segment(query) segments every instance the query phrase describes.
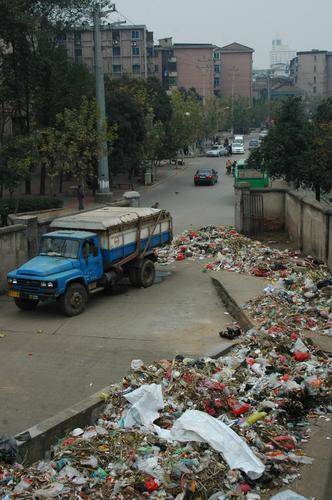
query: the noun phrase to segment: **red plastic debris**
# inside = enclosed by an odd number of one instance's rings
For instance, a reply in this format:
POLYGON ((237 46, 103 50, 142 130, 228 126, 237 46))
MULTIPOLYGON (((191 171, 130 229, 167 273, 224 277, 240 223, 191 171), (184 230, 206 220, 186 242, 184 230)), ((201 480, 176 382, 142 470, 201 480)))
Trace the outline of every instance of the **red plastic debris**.
POLYGON ((177 261, 180 261, 185 260, 185 255, 182 253, 178 253, 177 257, 176 258, 177 261))
POLYGON ((296 448, 296 444, 293 437, 288 435, 284 435, 282 436, 278 436, 274 438, 274 441, 281 444, 283 447, 284 448, 288 450, 292 450, 296 448))
POLYGON ((229 407, 234 416, 239 416, 246 412, 250 409, 250 405, 249 404, 244 402, 240 402, 233 398, 228 398, 227 401, 229 407))
POLYGON ((239 486, 239 487, 241 491, 242 492, 246 494, 247 493, 251 490, 251 488, 249 484, 245 483, 244 483, 239 486))
POLYGON ((307 352, 296 351, 293 355, 293 357, 295 360, 300 362, 305 361, 310 358, 310 354, 311 353, 307 352))
POLYGON ((151 477, 151 478, 146 479, 144 484, 145 484, 146 489, 150 492, 156 491, 159 487, 159 485, 158 481, 154 478, 151 477))

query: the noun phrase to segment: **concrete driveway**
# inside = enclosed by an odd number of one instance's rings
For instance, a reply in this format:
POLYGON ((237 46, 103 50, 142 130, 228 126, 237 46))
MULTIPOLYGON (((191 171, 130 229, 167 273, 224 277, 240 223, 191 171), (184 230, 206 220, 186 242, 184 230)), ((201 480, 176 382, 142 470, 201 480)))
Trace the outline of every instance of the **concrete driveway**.
MULTIPOLYGON (((0 433, 17 433, 90 395, 118 380, 127 373, 131 359, 139 358, 147 361, 173 356, 178 353, 194 356, 204 355, 223 343, 217 333, 231 320, 222 306, 209 277, 201 271, 202 264, 187 261, 161 269, 165 275, 150 289, 135 289, 125 284, 119 286, 116 295, 100 294, 93 296, 85 313, 75 318, 63 317, 55 305, 38 307, 34 312, 19 311, 10 298, 0 296, 0 396, 1 402, 0 433)), ((212 224, 233 224, 233 178, 225 175, 225 159, 202 158, 190 160, 184 170, 180 169, 164 182, 145 190, 142 196, 142 205, 148 206, 158 201, 161 208, 168 208, 173 214, 175 233, 191 226, 196 227, 212 224), (214 186, 195 187, 193 181, 194 174, 198 167, 214 167, 219 173, 220 182, 214 186)))
MULTIPOLYGON (((0 433, 17 433, 90 395, 124 376, 128 370, 131 360, 140 358, 146 361, 174 356, 179 353, 195 356, 206 354, 222 343, 218 333, 230 319, 224 310, 208 276, 201 272, 200 266, 192 262, 184 262, 167 269, 171 275, 159 277, 159 282, 149 289, 135 289, 125 284, 118 287, 117 294, 101 294, 93 296, 85 313, 75 318, 64 318, 55 305, 38 307, 34 312, 20 312, 9 298, 2 296, 0 300, 0 396, 1 402, 0 433)), ((158 276, 166 274, 165 267, 158 276)))

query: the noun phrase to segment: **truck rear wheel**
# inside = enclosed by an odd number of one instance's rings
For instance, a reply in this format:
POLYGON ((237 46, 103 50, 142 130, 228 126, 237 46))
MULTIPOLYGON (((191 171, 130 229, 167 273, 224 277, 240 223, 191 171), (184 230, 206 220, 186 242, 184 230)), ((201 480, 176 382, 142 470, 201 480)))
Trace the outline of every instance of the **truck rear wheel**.
POLYGON ((152 286, 155 280, 155 267, 153 262, 149 259, 145 259, 140 267, 136 269, 136 277, 137 285, 135 286, 146 288, 152 286))
POLYGON ((86 308, 88 299, 88 295, 86 289, 82 284, 78 283, 74 283, 69 285, 64 293, 60 298, 60 307, 63 313, 68 316, 71 317, 81 314, 86 308))
POLYGON ((34 310, 37 306, 39 302, 39 300, 28 299, 20 298, 15 298, 14 300, 17 307, 22 310, 25 311, 27 311, 34 310))

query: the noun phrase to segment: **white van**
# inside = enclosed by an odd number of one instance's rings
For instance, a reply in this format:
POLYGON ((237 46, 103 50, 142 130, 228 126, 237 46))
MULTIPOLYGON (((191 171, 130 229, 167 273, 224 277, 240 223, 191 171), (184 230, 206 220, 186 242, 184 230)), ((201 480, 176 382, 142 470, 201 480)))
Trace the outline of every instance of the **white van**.
POLYGON ((242 135, 235 135, 234 140, 234 142, 239 143, 241 142, 244 143, 244 136, 242 135))

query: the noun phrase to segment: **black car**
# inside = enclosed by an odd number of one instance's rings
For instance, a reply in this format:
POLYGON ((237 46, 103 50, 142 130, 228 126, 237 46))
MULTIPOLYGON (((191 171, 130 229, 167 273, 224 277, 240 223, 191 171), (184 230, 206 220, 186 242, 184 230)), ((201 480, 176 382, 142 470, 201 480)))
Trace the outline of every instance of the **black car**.
POLYGON ((210 169, 206 168, 207 169, 199 169, 195 174, 194 178, 194 182, 195 186, 201 185, 204 184, 208 184, 212 185, 218 182, 218 174, 214 169, 210 169))

